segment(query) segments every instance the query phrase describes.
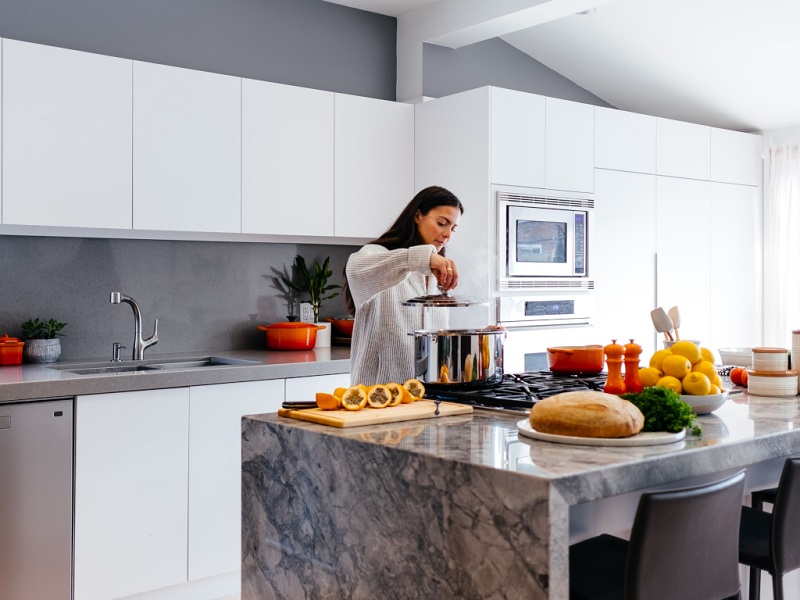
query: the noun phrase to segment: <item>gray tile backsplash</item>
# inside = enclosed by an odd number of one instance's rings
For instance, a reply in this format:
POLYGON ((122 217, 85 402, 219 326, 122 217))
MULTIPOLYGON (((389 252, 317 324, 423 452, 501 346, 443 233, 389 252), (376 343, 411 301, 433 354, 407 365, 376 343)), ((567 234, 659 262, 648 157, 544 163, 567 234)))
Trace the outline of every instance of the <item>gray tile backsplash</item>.
MULTIPOLYGON (((67 238, 22 236, 0 236, 0 333, 21 337, 20 323, 32 317, 53 318, 67 323, 62 340, 62 358, 110 357, 112 342, 120 342, 127 347, 122 356, 130 358, 134 327, 133 312, 128 304, 111 305, 108 294, 116 290, 135 298, 143 313, 143 336, 151 336, 155 318, 159 319, 159 343, 147 350, 146 356, 163 353, 266 348, 264 333, 255 326, 284 320, 289 312, 287 300, 273 278, 279 272, 290 272, 295 255, 302 254, 309 262, 330 256, 335 283, 342 284, 342 272, 348 256, 358 247, 333 245, 67 238)), ((345 303, 340 296, 322 305, 322 317, 346 315, 345 303)))

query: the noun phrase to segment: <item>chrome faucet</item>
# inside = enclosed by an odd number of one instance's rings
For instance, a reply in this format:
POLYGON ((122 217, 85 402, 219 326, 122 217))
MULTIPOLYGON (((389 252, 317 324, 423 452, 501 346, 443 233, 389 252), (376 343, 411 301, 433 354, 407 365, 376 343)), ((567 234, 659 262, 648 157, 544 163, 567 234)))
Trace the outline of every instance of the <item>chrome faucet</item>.
POLYGON ((110 303, 115 304, 119 304, 122 302, 128 303, 132 308, 134 314, 135 326, 134 343, 132 353, 132 360, 143 360, 144 350, 150 346, 155 345, 158 341, 157 326, 158 328, 158 318, 155 322, 153 335, 147 339, 142 339, 142 315, 138 305, 133 298, 118 292, 110 292, 110 303))

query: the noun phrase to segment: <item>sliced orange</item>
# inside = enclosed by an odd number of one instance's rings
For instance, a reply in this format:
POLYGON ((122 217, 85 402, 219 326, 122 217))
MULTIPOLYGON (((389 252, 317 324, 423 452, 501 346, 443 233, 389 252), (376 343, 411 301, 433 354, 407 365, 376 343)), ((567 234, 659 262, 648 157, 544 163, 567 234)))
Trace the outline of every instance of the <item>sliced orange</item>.
POLYGON ((449 375, 449 369, 446 364, 442 364, 439 375, 440 375, 439 380, 444 383, 450 383, 451 381, 449 375))
POLYGON ((327 393, 321 392, 316 392, 316 402, 318 407, 324 410, 334 410, 339 408, 339 404, 340 400, 335 395, 327 393))
POLYGON ((392 393, 387 386, 380 384, 369 387, 367 393, 367 401, 370 406, 374 408, 384 408, 388 406, 392 400, 392 393))
POLYGON ((333 395, 341 399, 347 389, 348 388, 342 387, 338 387, 334 390, 333 395))
POLYGON ((392 383, 387 383, 386 386, 390 391, 392 395, 392 399, 389 406, 395 406, 401 403, 409 403, 413 401, 408 390, 402 385, 393 381, 392 383))
POLYGON ((367 391, 361 386, 352 386, 344 392, 341 401, 342 407, 348 410, 360 410, 366 406, 367 402, 367 391))
POLYGON ((413 378, 407 380, 403 385, 409 392, 411 396, 411 402, 419 400, 423 398, 425 392, 425 388, 423 384, 417 379, 413 378))

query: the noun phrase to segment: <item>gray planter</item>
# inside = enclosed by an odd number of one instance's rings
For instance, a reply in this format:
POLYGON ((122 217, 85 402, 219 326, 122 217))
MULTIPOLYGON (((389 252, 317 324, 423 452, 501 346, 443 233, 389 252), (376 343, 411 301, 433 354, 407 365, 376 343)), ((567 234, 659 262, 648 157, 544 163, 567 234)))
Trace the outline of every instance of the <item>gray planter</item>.
POLYGON ((31 363, 54 363, 61 357, 61 346, 59 337, 52 339, 33 339, 25 340, 25 344, 23 348, 23 356, 25 361, 31 363))

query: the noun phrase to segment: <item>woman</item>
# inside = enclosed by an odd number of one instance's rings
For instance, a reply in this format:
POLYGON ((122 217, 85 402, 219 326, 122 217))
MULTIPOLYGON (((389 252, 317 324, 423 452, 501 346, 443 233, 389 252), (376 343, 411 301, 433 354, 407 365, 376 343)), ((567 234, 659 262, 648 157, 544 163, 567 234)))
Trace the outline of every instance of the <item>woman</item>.
POLYGON ((464 209, 458 198, 443 187, 433 186, 422 190, 413 198, 386 232, 350 256, 345 271, 344 295, 351 313, 355 315, 351 355, 351 383, 369 385, 392 382, 401 383, 414 376, 414 339, 409 333, 419 329, 436 329, 446 326, 445 311, 422 309, 417 306, 403 306, 403 302, 413 298, 451 290, 458 284, 458 270, 455 262, 445 257, 445 247, 456 227, 464 209))

